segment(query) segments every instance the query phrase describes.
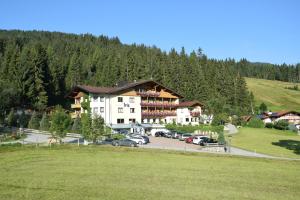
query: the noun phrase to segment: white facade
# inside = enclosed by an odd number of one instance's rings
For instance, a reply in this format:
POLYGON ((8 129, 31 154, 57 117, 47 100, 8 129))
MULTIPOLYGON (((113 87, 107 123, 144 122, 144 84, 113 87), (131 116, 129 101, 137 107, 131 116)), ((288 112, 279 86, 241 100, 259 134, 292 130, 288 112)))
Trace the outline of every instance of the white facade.
POLYGON ((105 123, 110 125, 113 124, 124 124, 137 123, 141 123, 141 108, 140 104, 142 99, 138 96, 129 96, 107 95, 89 94, 90 100, 90 105, 91 111, 93 115, 99 115, 104 118, 105 123))
POLYGON ((187 124, 195 125, 199 125, 199 118, 201 114, 201 107, 199 106, 197 106, 192 110, 186 107, 178 108, 177 109, 177 120, 176 118, 177 123, 184 125, 189 125, 187 124))

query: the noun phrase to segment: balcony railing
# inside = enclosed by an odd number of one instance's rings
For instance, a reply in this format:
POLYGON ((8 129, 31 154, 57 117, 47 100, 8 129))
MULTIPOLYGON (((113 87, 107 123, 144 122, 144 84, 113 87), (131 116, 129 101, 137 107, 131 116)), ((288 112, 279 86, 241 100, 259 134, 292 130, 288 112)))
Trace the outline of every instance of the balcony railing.
POLYGON ((178 104, 172 103, 156 102, 141 102, 141 106, 144 107, 164 107, 173 108, 178 106, 178 104))
POLYGON ((191 111, 190 114, 192 117, 199 117, 200 116, 200 112, 198 111, 191 111))
POLYGON ((148 91, 146 92, 137 92, 137 95, 139 95, 143 97, 158 97, 160 94, 160 92, 148 91))
POLYGON ((159 117, 172 116, 176 116, 176 112, 174 111, 164 111, 160 112, 142 112, 142 117, 159 117))
POLYGON ((77 104, 71 104, 71 108, 74 109, 76 109, 81 108, 81 104, 79 103, 75 103, 77 104))

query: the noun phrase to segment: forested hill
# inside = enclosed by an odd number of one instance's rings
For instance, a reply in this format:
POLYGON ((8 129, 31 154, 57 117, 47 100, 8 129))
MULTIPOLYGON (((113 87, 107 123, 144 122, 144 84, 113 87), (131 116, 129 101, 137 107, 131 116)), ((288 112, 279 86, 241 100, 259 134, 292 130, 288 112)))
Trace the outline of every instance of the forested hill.
POLYGON ((179 53, 173 49, 169 52, 164 52, 155 47, 147 47, 143 45, 126 45, 121 43, 118 38, 110 38, 103 36, 96 37, 88 34, 79 35, 54 32, 32 31, 12 31, 0 30, 0 89, 1 95, 0 109, 6 110, 12 107, 22 106, 42 110, 51 105, 65 104, 66 100, 64 97, 71 87, 77 84, 87 84, 99 86, 113 86, 117 82, 126 80, 130 81, 142 79, 153 79, 185 96, 185 101, 194 99, 204 102, 211 112, 225 112, 231 114, 245 114, 250 112, 253 98, 247 90, 245 80, 240 75, 268 78, 287 79, 299 82, 299 68, 273 65, 254 67, 245 60, 238 62, 231 60, 222 61, 208 58, 199 50, 187 55, 183 49, 179 53))

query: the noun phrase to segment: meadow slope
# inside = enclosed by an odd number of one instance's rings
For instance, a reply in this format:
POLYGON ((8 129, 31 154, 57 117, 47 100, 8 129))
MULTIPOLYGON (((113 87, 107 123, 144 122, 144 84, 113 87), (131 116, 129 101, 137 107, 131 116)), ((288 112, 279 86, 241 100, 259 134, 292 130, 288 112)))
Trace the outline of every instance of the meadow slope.
MULTIPOLYGON (((292 90, 288 89, 285 89, 285 87, 292 87, 297 84, 286 82, 269 80, 261 79, 249 78, 245 78, 247 83, 248 89, 253 92, 253 93, 255 97, 256 105, 260 105, 262 102, 266 103, 268 107, 271 111, 288 110, 292 110, 299 111, 300 113, 300 90, 299 91, 292 90)), ((299 89, 300 89, 300 85, 298 82, 297 86, 298 84, 299 89)))

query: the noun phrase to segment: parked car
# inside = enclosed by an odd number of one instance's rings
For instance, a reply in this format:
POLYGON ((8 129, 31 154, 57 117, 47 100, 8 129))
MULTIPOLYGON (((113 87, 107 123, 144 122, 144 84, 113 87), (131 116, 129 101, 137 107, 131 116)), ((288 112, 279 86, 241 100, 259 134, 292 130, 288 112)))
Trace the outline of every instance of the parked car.
POLYGON ((199 145, 201 141, 202 140, 206 138, 210 139, 206 136, 195 136, 193 139, 193 144, 195 144, 199 145))
POLYGON ((145 136, 140 136, 143 137, 147 145, 147 143, 150 143, 150 141, 149 137, 145 136))
POLYGON ((146 144, 147 143, 145 139, 141 136, 134 136, 127 139, 134 141, 139 144, 142 145, 142 144, 146 144))
POLYGON ((160 131, 159 131, 155 133, 155 137, 165 137, 166 132, 160 131))
POLYGON ((185 133, 174 131, 172 133, 172 138, 175 139, 179 139, 180 135, 184 134, 185 133))
POLYGON ((183 141, 187 138, 192 136, 192 134, 181 134, 178 139, 181 141, 183 141))
POLYGON ((166 132, 164 136, 164 137, 169 138, 173 137, 172 136, 172 132, 166 132))
POLYGON ((129 139, 122 139, 120 140, 114 140, 112 143, 113 146, 124 146, 137 147, 137 143, 136 142, 129 139))
POLYGON ((204 146, 208 144, 215 144, 213 143, 217 144, 218 142, 215 140, 211 138, 206 137, 202 139, 199 144, 202 146, 204 146))
POLYGON ((194 136, 192 136, 185 139, 186 144, 187 143, 193 143, 193 140, 194 136))
POLYGON ((125 129, 119 129, 121 130, 117 130, 117 133, 125 135, 129 134, 129 131, 125 129))
POLYGON ((96 141, 96 144, 99 145, 111 145, 114 140, 115 139, 109 138, 105 138, 107 139, 101 140, 96 141))

